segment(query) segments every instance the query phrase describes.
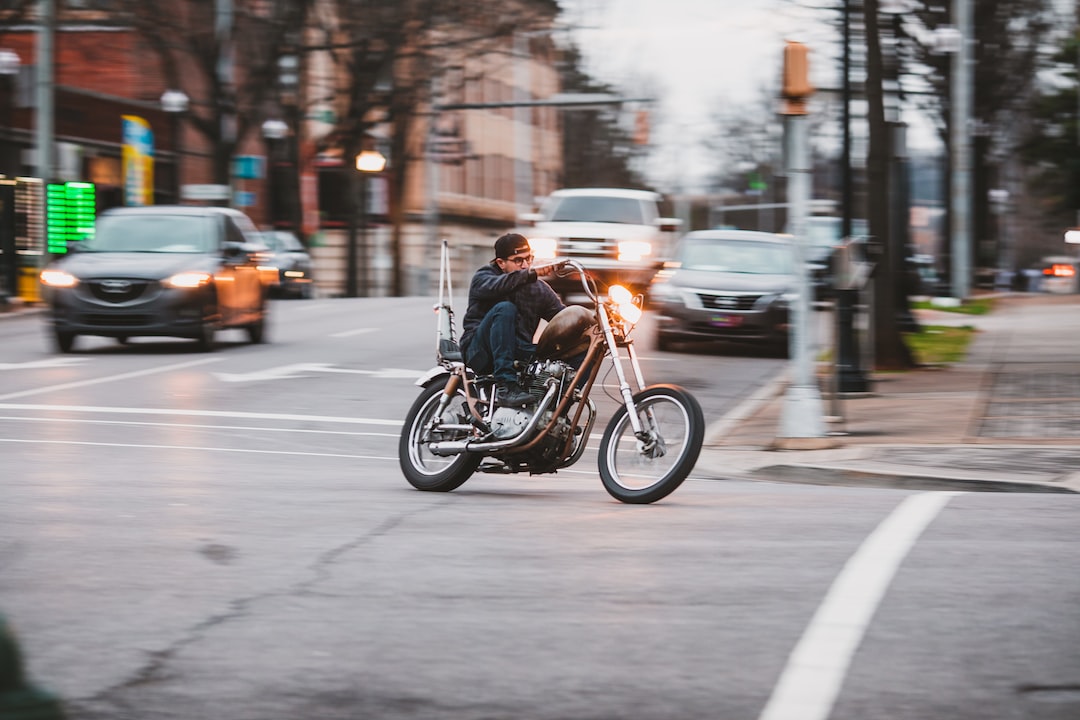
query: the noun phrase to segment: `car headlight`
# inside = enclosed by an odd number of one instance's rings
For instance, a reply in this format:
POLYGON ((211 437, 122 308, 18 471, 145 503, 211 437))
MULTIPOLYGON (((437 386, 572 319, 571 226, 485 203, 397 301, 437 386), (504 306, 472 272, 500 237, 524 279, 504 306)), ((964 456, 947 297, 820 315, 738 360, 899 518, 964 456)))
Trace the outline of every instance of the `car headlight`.
POLYGON ((558 242, 556 238, 537 237, 529 238, 529 244, 534 257, 541 260, 553 259, 557 256, 558 248, 558 242))
POLYGON ((622 241, 618 243, 619 251, 619 260, 631 262, 639 261, 652 253, 652 247, 650 242, 646 241, 622 241))
POLYGON ((682 292, 679 288, 666 282, 657 282, 652 284, 649 290, 651 296, 653 300, 663 302, 684 303, 682 292))
POLYGON ((77 285, 79 281, 76 277, 65 271, 56 269, 45 269, 40 274, 40 279, 41 283, 47 286, 57 288, 69 288, 77 285))
POLYGON ((179 289, 189 289, 201 287, 210 283, 213 277, 209 272, 195 271, 184 272, 178 273, 166 279, 163 283, 166 286, 179 289))

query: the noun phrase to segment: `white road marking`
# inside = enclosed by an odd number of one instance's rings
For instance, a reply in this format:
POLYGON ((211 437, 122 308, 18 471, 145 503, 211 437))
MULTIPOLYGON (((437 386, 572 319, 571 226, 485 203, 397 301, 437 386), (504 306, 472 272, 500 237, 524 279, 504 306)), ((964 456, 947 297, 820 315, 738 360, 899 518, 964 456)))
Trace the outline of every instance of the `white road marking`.
POLYGON ((80 446, 115 447, 146 449, 214 451, 255 454, 289 455, 300 456, 325 457, 355 459, 397 461, 397 456, 376 456, 344 454, 237 448, 149 444, 119 443, 55 440, 36 440, 0 438, 0 442, 31 444, 69 445, 80 446))
POLYGON ((42 394, 61 390, 119 381, 149 375, 161 373, 220 361, 219 357, 202 359, 169 365, 154 367, 132 372, 44 387, 0 395, 0 400, 5 400, 42 394))
POLYGON ((249 431, 295 433, 303 433, 327 435, 333 435, 398 438, 400 433, 390 433, 312 429, 283 427, 215 425, 191 423, 176 423, 112 420, 94 420, 63 418, 45 418, 21 416, 0 416, 0 420, 9 420, 21 422, 53 422, 151 427, 159 427, 249 431))
POLYGON ((423 372, 415 370, 388 368, 374 370, 339 368, 323 363, 300 363, 271 368, 247 373, 211 373, 219 380, 225 382, 249 382, 288 379, 304 376, 311 373, 333 373, 367 375, 380 379, 405 379, 414 380, 422 376, 423 372))
POLYGON ((921 534, 953 496, 964 493, 952 492, 926 492, 906 497, 893 511, 864 541, 837 577, 790 656, 777 684, 758 720, 826 720, 832 710, 851 661, 880 602, 900 565, 921 534))
POLYGON ((38 369, 43 368, 69 366, 84 363, 87 358, 62 356, 64 357, 55 357, 21 363, 0 363, 0 371, 5 370, 38 369))
POLYGON ((404 421, 385 419, 310 415, 229 411, 194 410, 161 408, 134 408, 60 405, 40 405, 5 403, 0 403, 0 410, 28 410, 40 412, 80 412, 110 414, 129 414, 168 415, 198 417, 224 417, 254 419, 300 421, 323 422, 401 427, 404 421))
POLYGON ((340 338, 364 334, 376 331, 378 328, 358 328, 355 329, 331 334, 331 337, 340 338))

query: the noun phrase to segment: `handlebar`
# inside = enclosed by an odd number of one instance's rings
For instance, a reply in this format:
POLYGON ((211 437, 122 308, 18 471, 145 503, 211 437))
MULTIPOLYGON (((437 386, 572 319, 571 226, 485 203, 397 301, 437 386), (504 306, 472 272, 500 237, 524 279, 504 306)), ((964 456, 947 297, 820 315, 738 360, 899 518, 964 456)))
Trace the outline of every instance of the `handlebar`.
POLYGON ((554 274, 560 277, 568 277, 571 273, 565 271, 567 267, 577 271, 581 279, 583 289, 588 298, 594 302, 598 301, 597 293, 592 286, 587 269, 579 261, 567 258, 559 260, 551 264, 556 267, 554 274))

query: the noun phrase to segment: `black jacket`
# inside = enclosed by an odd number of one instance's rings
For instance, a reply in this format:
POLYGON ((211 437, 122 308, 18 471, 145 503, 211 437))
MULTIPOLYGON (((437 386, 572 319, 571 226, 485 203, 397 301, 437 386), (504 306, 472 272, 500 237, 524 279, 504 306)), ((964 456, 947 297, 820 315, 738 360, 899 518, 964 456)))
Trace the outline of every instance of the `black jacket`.
POLYGON ((541 319, 550 321, 565 305, 547 283, 539 280, 535 270, 519 270, 507 273, 502 273, 494 261, 478 269, 472 279, 469 290, 468 305, 463 321, 463 329, 460 344, 463 349, 467 347, 478 326, 489 311, 498 303, 504 300, 512 301, 517 309, 517 337, 524 343, 531 343, 541 319))

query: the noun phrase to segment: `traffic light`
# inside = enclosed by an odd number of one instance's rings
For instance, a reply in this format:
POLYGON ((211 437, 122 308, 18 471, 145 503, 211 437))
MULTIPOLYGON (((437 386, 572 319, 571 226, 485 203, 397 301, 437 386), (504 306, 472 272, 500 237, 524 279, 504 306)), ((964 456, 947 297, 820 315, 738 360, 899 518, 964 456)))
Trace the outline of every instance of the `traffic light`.
POLYGON ((809 78, 808 48, 802 43, 794 41, 786 41, 783 58, 782 84, 781 95, 786 101, 783 114, 792 115, 799 115, 806 114, 806 99, 813 93, 814 89, 810 83, 809 78))

